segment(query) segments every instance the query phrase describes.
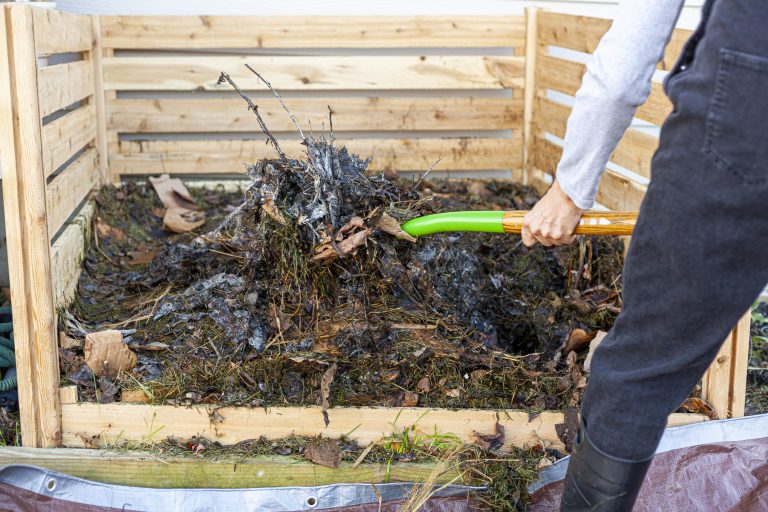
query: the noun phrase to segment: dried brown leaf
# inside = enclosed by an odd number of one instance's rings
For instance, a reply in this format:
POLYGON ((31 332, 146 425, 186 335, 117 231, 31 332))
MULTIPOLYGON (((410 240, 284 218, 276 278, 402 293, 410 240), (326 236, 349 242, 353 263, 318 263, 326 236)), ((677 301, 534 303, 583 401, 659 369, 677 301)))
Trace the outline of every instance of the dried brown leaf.
POLYGON ((714 420, 718 419, 717 414, 709 404, 700 398, 692 397, 688 397, 679 408, 682 409, 689 413, 700 414, 705 415, 714 420))
POLYGON ((303 455, 313 463, 327 467, 334 468, 338 467, 341 460, 341 451, 337 441, 328 439, 312 439, 308 444, 303 455))
POLYGON ((505 431, 504 426, 497 421, 495 425, 495 434, 482 434, 475 431, 474 435, 476 439, 476 443, 483 451, 494 451, 499 450, 503 446, 505 439, 505 431))
POLYGON ((84 359, 89 368, 98 376, 106 375, 112 378, 116 377, 120 371, 129 371, 137 365, 137 357, 123 341, 121 332, 114 330, 86 334, 84 346, 84 359))
POLYGON ((416 238, 404 231, 398 221, 386 213, 382 213, 382 214, 374 218, 371 223, 373 227, 381 231, 389 234, 401 239, 407 240, 412 242, 416 242, 416 238))
POLYGON ((428 393, 431 391, 431 387, 430 380, 428 376, 425 376, 420 379, 416 385, 417 392, 418 391, 422 393, 428 393))
POLYGON ((83 341, 74 339, 68 336, 63 332, 59 332, 59 344, 62 349, 66 349, 83 348, 83 341))
POLYGON ((198 210, 191 210, 184 208, 168 208, 163 218, 163 227, 167 230, 176 233, 184 233, 195 229, 205 224, 205 212, 198 210))
POLYGON ((591 340, 595 338, 596 332, 587 332, 583 329, 575 328, 569 334, 565 347, 564 352, 568 353, 572 351, 576 352, 580 352, 586 348, 591 340))
POLYGON ((162 203, 167 209, 176 208, 183 208, 189 210, 200 210, 183 182, 177 178, 171 178, 167 173, 156 178, 151 176, 149 180, 162 203))

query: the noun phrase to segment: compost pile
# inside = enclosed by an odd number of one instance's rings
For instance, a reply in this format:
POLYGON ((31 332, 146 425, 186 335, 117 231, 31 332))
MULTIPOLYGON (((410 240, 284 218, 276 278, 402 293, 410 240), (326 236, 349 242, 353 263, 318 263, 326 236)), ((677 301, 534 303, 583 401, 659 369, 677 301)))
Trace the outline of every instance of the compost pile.
POLYGON ((82 398, 107 402, 119 399, 119 392, 138 391, 155 403, 271 406, 293 404, 332 406, 416 406, 557 409, 575 405, 586 383, 582 361, 596 332, 609 329, 621 304, 618 290, 623 248, 618 239, 582 239, 579 244, 559 249, 525 248, 518 237, 488 234, 443 234, 414 239, 399 229, 401 221, 423 214, 462 209, 526 209, 538 198, 532 189, 504 181, 406 181, 367 171, 369 163, 336 144, 331 131, 316 138, 299 133, 306 147, 305 159, 289 159, 264 127, 277 156, 248 166, 245 192, 229 193, 222 189, 191 189, 196 203, 206 214, 206 224, 189 233, 175 234, 163 230, 163 207, 150 185, 131 183, 103 188, 97 199, 94 234, 74 300, 60 318, 68 343, 60 353, 65 380, 79 385, 82 398), (137 357, 132 369, 115 374, 95 374, 84 358, 81 341, 86 334, 108 329, 121 330, 124 342, 137 357))

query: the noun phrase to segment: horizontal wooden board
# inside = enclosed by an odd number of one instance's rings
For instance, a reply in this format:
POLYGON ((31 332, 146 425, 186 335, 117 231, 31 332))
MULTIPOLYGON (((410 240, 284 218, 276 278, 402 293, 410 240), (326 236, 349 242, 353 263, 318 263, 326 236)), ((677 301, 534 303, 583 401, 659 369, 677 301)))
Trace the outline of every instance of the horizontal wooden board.
MULTIPOLYGON (((523 103, 522 98, 394 98, 390 97, 330 98, 291 98, 285 102, 303 126, 309 127, 309 119, 315 129, 328 124, 328 107, 332 107, 334 130, 341 131, 452 130, 515 129, 522 127, 523 103)), ((107 107, 109 127, 121 133, 205 132, 239 132, 260 131, 257 120, 240 98, 212 99, 127 99, 110 100, 107 107)), ((259 100, 259 111, 270 129, 276 131, 292 131, 296 128, 276 100, 259 100)))
POLYGON ((86 51, 91 49, 93 38, 91 34, 91 17, 86 15, 80 15, 44 8, 32 8, 34 24, 34 33, 36 52, 38 56, 53 54, 86 51))
POLYGON ((90 148, 69 165, 46 186, 46 195, 48 226, 49 236, 53 237, 81 203, 98 182, 100 176, 97 165, 97 153, 95 148, 90 148))
MULTIPOLYGON (((566 94, 574 96, 580 87, 582 78, 587 68, 584 64, 555 57, 551 55, 540 53, 537 57, 537 65, 536 86, 540 89, 551 89, 566 94)), ((661 125, 672 110, 671 103, 665 94, 661 83, 652 81, 650 95, 646 102, 636 110, 636 117, 657 125, 661 125)))
MULTIPOLYGON (((606 169, 603 174, 596 199, 599 203, 613 210, 638 211, 646 190, 646 187, 616 173, 610 169, 606 169)), ((533 166, 553 176, 562 154, 562 148, 551 142, 539 137, 534 137, 533 166)))
MULTIPOLYGON (((628 129, 618 144, 609 160, 644 177, 650 177, 651 161, 658 145, 658 138, 641 132, 635 129, 628 129)), ((563 139, 565 137, 567 121, 571 111, 570 107, 566 106, 545 98, 538 98, 536 106, 536 126, 542 130, 563 139)))
MULTIPOLYGON (((364 157, 373 156, 373 160, 369 168, 373 170, 403 170, 413 171, 426 170, 440 157, 440 163, 435 166, 435 171, 513 169, 522 167, 522 147, 521 136, 508 139, 461 138, 429 139, 360 139, 338 140, 338 145, 344 145, 352 152, 364 157)), ((276 154, 273 148, 264 144, 263 139, 255 140, 154 141, 122 141, 110 151, 110 166, 113 172, 120 174, 151 174, 168 173, 175 174, 238 173, 244 170, 242 162, 253 163, 263 158, 275 158, 276 154)), ((281 147, 290 156, 301 157, 306 149, 296 139, 281 141, 281 147)))
MULTIPOLYGON (((320 435, 329 438, 347 437, 365 446, 394 433, 400 434, 405 427, 413 426, 422 434, 449 433, 468 443, 476 442, 476 433, 495 435, 497 422, 504 427, 504 443, 500 450, 509 452, 510 448, 539 444, 564 449, 555 430, 555 425, 564 421, 560 412, 544 412, 532 417, 527 411, 456 410, 417 408, 332 408, 327 410, 329 422, 326 426, 320 406, 259 408, 232 407, 218 408, 214 416, 212 408, 196 406, 191 407, 157 406, 116 403, 108 404, 83 403, 62 405, 62 444, 68 447, 101 446, 114 443, 159 441, 170 436, 185 439, 195 436, 202 436, 227 445, 261 437, 268 439, 280 439, 292 435, 313 437, 320 435)), ((670 424, 700 422, 704 416, 686 414, 670 416, 670 424)))
POLYGON ((113 57, 103 59, 106 90, 211 90, 226 91, 232 89, 228 84, 216 85, 221 71, 228 72, 241 89, 265 89, 264 85, 244 65, 249 64, 270 81, 277 90, 287 90, 456 89, 490 89, 523 88, 524 63, 522 57, 470 56, 322 56, 300 57, 292 56, 278 57, 250 56, 244 57, 218 56, 210 57, 113 57))
POLYGON ((94 93, 93 64, 89 61, 76 61, 68 63, 40 68, 38 72, 38 85, 41 116, 44 117, 85 98, 94 93))
POLYGON ((51 245, 51 272, 54 290, 54 301, 57 308, 65 306, 73 297, 82 268, 82 264, 85 256, 85 249, 91 228, 91 221, 94 211, 94 204, 90 202, 83 205, 74 219, 67 223, 64 229, 51 245))
MULTIPOLYGON (((437 464, 428 463, 394 462, 390 464, 363 463, 354 468, 352 463, 341 463, 336 469, 322 466, 290 456, 245 456, 237 454, 230 456, 217 455, 209 457, 204 453, 201 459, 193 456, 169 456, 157 451, 121 451, 68 448, 41 449, 37 448, 0 447, 0 466, 11 464, 28 464, 76 477, 107 484, 163 489, 186 488, 215 488, 226 489, 295 486, 314 486, 349 483, 422 482, 435 472, 437 464)), ((446 483, 459 476, 458 472, 449 470, 438 477, 437 483, 446 483)))
POLYGON ((410 16, 406 17, 386 16, 203 16, 101 16, 103 44, 105 48, 130 49, 182 48, 189 49, 230 48, 409 48, 432 47, 506 47, 522 45, 524 40, 524 22, 521 16, 410 16))
POLYGON ((79 108, 59 118, 43 127, 43 163, 44 173, 46 177, 54 172, 77 152, 90 143, 95 138, 96 130, 95 107, 90 104, 79 108))
MULTIPOLYGON (((542 11, 538 16, 538 28, 539 44, 557 46, 591 54, 595 51, 600 40, 612 23, 611 19, 598 18, 542 11)), ((658 63, 658 68, 667 70, 671 69, 679 56, 684 44, 691 35, 693 31, 682 29, 675 29, 666 50, 663 59, 658 63)))

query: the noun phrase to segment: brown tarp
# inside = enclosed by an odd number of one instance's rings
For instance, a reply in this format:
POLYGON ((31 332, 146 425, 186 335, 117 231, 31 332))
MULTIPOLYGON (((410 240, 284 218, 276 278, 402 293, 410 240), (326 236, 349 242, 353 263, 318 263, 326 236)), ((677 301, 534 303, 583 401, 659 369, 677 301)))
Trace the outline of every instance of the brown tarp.
MULTIPOLYGON (((633 512, 683 511, 690 512, 731 512, 768 511, 768 437, 743 441, 715 443, 672 450, 659 454, 655 457, 633 512)), ((532 512, 558 512, 563 480, 546 485, 535 492, 532 512)))

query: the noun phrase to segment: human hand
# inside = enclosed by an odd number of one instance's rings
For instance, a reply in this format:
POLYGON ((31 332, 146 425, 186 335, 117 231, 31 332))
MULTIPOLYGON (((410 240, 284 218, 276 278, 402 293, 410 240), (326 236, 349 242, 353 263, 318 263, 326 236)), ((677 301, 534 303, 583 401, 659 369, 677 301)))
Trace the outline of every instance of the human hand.
POLYGON ((523 242, 527 247, 531 247, 538 243, 547 246, 567 245, 573 242, 575 238, 574 231, 583 213, 561 189, 557 181, 554 181, 553 185, 524 218, 521 235, 523 242))

